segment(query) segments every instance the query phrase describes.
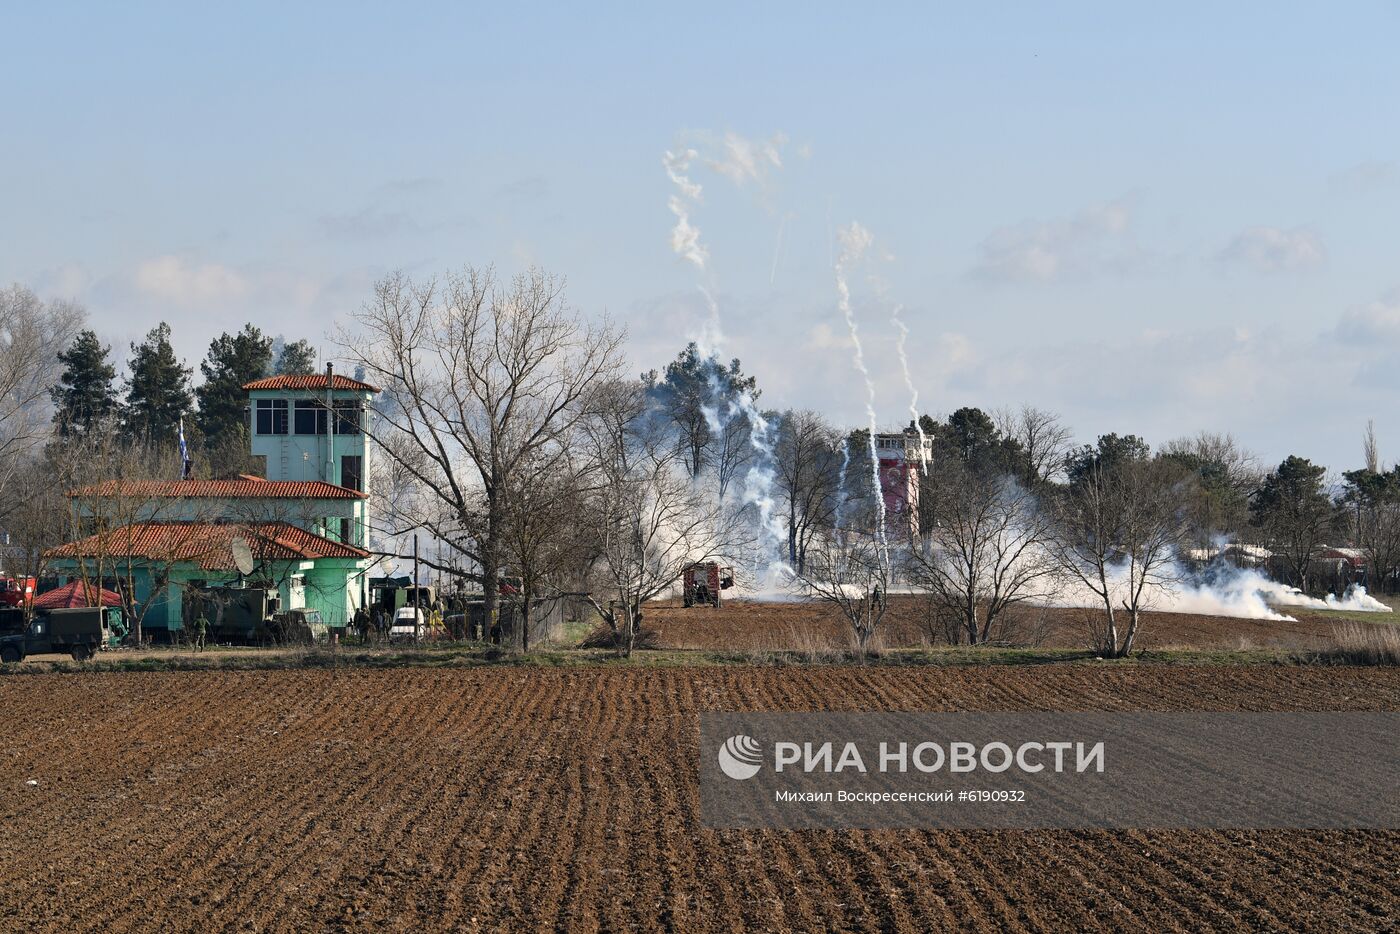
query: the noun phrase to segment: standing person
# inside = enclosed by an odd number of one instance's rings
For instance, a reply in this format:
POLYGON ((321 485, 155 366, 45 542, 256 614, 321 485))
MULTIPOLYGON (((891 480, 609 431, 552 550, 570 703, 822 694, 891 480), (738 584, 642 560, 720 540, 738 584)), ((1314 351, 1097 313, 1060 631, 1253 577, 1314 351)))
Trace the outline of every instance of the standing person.
POLYGON ((353 620, 358 636, 359 642, 364 645, 368 642, 370 623, 369 615, 363 606, 356 609, 353 620))

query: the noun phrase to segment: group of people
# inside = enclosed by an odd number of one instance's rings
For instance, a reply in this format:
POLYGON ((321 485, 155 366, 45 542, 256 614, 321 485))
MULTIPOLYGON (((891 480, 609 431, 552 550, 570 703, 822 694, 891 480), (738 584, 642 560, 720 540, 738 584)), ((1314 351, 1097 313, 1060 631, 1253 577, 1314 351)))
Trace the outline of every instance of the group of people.
MULTIPOLYGON (((375 642, 386 642, 394 622, 396 610, 380 605, 375 605, 369 608, 363 607, 358 608, 352 617, 351 626, 362 644, 369 644, 372 637, 375 642)), ((425 624, 429 630, 441 628, 450 614, 456 612, 465 612, 466 606, 463 600, 460 610, 454 606, 451 597, 446 601, 440 596, 422 607, 425 624)), ((454 638, 461 638, 461 634, 453 633, 454 638)))

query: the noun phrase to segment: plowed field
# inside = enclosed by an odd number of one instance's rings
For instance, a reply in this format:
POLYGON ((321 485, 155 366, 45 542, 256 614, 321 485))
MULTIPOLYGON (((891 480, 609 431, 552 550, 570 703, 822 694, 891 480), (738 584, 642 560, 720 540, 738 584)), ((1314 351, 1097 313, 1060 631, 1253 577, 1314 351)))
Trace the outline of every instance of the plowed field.
POLYGON ((722 930, 1151 929, 1384 929, 1393 924, 1400 895, 1400 832, 713 832, 698 825, 697 715, 700 710, 1210 709, 1400 709, 1400 671, 1356 668, 1093 666, 1004 668, 752 667, 289 671, 31 675, 0 678, 6 737, 0 751, 0 927, 41 931, 417 929, 722 930))
MULTIPOLYGON (((848 625, 832 605, 820 602, 760 602, 731 600, 719 607, 682 608, 678 601, 647 605, 644 626, 658 632, 657 645, 670 648, 746 651, 845 651, 852 646, 848 625)), ((1177 648, 1217 650, 1261 649, 1310 650, 1330 645, 1337 620, 1290 608, 1294 620, 1265 620, 1158 612, 1145 612, 1137 645, 1148 650, 1177 648)), ((1085 649, 1090 643, 1090 624, 1103 610, 1017 606, 1007 612, 1008 628, 996 635, 997 641, 1048 648, 1085 649)), ((940 632, 930 630, 928 607, 921 597, 893 595, 875 638, 886 648, 916 647, 945 642, 940 632)), ((1378 624, 1392 624, 1391 614, 1375 614, 1378 624)))

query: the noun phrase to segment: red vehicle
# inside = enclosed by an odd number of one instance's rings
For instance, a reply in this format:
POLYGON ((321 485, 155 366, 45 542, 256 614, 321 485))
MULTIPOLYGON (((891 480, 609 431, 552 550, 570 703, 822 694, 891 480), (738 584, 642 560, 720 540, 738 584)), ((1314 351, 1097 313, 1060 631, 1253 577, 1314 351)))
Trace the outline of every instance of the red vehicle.
POLYGON ((22 578, 0 577, 0 606, 17 607, 24 605, 33 599, 36 589, 36 580, 32 577, 22 578))
POLYGON ((683 606, 691 607, 697 604, 719 607, 721 600, 721 591, 734 585, 734 573, 731 567, 722 567, 715 562, 705 562, 691 565, 683 571, 683 606))

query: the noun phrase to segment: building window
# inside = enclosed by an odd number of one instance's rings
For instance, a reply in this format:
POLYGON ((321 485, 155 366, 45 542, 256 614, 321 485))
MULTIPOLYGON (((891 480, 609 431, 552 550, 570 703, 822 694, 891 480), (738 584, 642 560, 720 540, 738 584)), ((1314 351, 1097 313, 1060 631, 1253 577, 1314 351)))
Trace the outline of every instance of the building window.
POLYGON ((341 460, 341 470, 340 474, 341 486, 358 491, 363 493, 362 458, 358 455, 342 455, 341 460))
POLYGON ((256 401, 256 433, 262 435, 284 435, 288 433, 288 409, 287 400, 281 399, 261 399, 256 401))
POLYGON ((336 415, 335 433, 339 435, 351 435, 360 433, 362 415, 359 402, 355 400, 341 400, 333 402, 336 415))
POLYGON ((348 544, 352 543, 352 519, 348 517, 340 517, 338 521, 339 525, 339 537, 341 542, 348 544))
POLYGON ((327 423, 327 412, 324 404, 313 400, 297 400, 295 404, 294 431, 296 435, 326 435, 327 423))

